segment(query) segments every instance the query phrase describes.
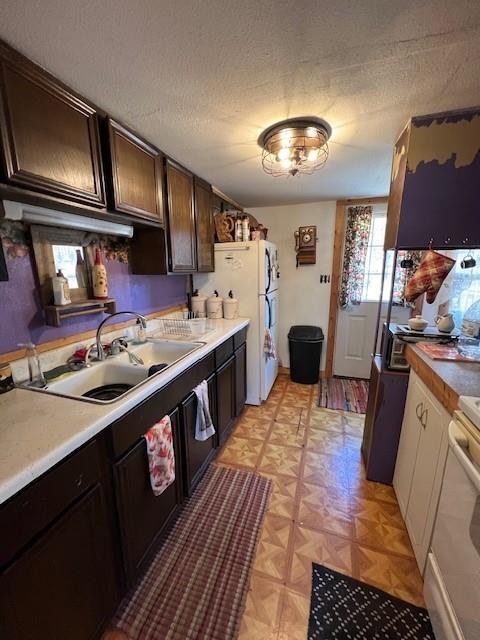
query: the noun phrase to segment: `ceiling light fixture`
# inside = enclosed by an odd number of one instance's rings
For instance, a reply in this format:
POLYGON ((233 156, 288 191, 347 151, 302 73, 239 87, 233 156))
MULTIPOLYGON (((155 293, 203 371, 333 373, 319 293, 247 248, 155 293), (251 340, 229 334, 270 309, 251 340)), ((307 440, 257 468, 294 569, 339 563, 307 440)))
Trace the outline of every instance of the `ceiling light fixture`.
POLYGON ((258 139, 258 143, 262 148, 262 165, 265 172, 275 177, 288 175, 311 174, 324 166, 328 158, 329 150, 327 142, 331 134, 331 127, 325 120, 313 117, 287 119, 271 126, 262 132, 258 139))

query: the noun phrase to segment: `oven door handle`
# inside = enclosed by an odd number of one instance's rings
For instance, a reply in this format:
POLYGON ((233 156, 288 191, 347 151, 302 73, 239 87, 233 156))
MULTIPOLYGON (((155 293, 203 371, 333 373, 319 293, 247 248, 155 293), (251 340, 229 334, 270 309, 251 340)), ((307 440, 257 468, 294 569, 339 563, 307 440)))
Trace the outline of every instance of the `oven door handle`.
POLYGON ((480 494, 480 473, 478 469, 470 459, 466 452, 468 450, 469 438, 464 432, 456 423, 455 421, 451 421, 448 428, 448 433, 449 443, 452 450, 458 461, 476 488, 476 489, 480 494))

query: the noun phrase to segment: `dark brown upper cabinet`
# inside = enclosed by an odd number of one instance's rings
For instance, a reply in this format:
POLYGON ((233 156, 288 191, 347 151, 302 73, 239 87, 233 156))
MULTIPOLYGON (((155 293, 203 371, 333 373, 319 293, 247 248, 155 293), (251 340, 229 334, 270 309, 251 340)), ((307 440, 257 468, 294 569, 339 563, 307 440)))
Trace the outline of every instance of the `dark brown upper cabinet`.
POLYGON ((109 117, 107 124, 111 166, 112 182, 111 186, 112 196, 112 206, 116 211, 153 220, 159 223, 163 223, 163 162, 163 157, 161 152, 131 131, 109 117))
POLYGON ((0 122, 2 146, 1 150, 4 178, 7 183, 48 196, 69 200, 78 204, 104 208, 106 204, 99 136, 98 117, 95 109, 39 67, 4 44, 0 42, 0 122))
POLYGON ((213 217, 213 203, 211 185, 195 177, 195 210, 196 232, 197 270, 200 272, 210 272, 214 271, 214 240, 213 217))
POLYGON ((196 236, 194 202, 194 181, 193 174, 170 159, 166 159, 167 198, 167 221, 168 235, 167 233, 169 270, 174 273, 190 273, 196 271, 196 236))

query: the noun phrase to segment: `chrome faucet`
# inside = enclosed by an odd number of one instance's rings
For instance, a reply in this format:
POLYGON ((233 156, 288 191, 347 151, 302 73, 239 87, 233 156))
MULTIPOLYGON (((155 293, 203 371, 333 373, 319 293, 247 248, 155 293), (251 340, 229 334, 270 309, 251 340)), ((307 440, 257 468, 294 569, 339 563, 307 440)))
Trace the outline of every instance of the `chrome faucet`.
POLYGON ((142 315, 136 312, 132 311, 119 311, 110 315, 102 321, 97 328, 96 339, 97 360, 104 360, 106 356, 103 347, 101 343, 101 333, 104 326, 110 319, 116 316, 121 315, 131 315, 137 318, 140 322, 143 328, 146 329, 147 327, 147 322, 146 318, 142 315))
POLYGON ((144 362, 141 357, 140 357, 133 352, 128 349, 128 345, 126 337, 122 336, 123 337, 114 338, 111 343, 111 347, 110 351, 111 355, 115 355, 123 351, 123 352, 127 353, 129 360, 130 364, 137 365, 144 365, 144 362))

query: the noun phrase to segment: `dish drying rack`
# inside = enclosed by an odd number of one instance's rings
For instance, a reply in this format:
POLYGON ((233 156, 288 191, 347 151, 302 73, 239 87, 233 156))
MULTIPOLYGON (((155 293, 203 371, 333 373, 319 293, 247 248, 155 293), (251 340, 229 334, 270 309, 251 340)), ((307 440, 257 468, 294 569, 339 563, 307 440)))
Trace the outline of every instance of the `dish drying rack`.
POLYGON ((181 339, 189 339, 202 337, 214 331, 215 327, 214 321, 206 318, 199 318, 194 317, 186 319, 180 318, 158 318, 159 325, 152 335, 155 337, 159 337, 181 339))

